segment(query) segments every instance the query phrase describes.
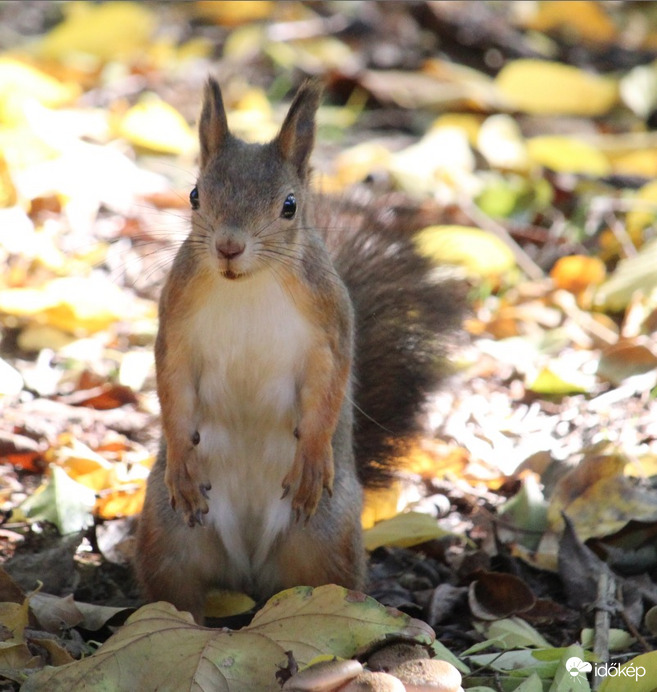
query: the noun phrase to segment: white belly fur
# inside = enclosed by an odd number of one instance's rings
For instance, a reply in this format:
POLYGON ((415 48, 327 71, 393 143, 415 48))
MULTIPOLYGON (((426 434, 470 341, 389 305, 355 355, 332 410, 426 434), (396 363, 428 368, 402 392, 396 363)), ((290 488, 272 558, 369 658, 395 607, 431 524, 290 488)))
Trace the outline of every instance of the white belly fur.
POLYGON ((296 447, 294 429, 297 423, 296 386, 311 340, 311 327, 291 298, 267 271, 234 283, 218 277, 213 288, 213 299, 197 313, 190 336, 198 355, 199 453, 206 463, 212 488, 209 494, 209 512, 204 522, 216 530, 224 544, 227 564, 219 567, 234 588, 246 589, 267 578, 268 561, 273 543, 288 526, 291 518, 290 499, 281 500, 282 480, 292 464, 296 447))

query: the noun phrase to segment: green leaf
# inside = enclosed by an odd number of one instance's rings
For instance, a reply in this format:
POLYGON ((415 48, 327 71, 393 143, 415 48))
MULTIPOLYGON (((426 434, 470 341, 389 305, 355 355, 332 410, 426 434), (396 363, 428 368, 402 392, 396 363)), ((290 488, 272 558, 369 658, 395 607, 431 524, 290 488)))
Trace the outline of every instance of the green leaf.
POLYGON ((594 299, 596 306, 612 311, 620 311, 626 307, 635 293, 639 292, 646 296, 650 295, 657 286, 657 273, 654 269, 657 265, 657 237, 644 244, 637 254, 626 259, 621 260, 613 273, 597 290, 594 299))
POLYGON ((93 524, 93 510, 96 500, 95 491, 71 479, 61 467, 53 464, 50 468, 51 476, 41 490, 28 498, 19 508, 27 517, 33 520, 49 521, 56 525, 61 535, 64 535, 82 530, 93 524))
POLYGON ((498 515, 504 518, 509 523, 521 531, 513 533, 517 542, 531 550, 535 550, 538 546, 541 535, 548 529, 547 512, 548 504, 536 477, 530 474, 524 477, 521 489, 498 510, 498 515))
POLYGON ((553 683, 550 688, 550 692, 590 692, 590 686, 588 680, 586 671, 591 669, 591 664, 586 661, 584 650, 580 645, 573 645, 565 649, 554 677, 553 683), (577 671, 577 667, 573 670, 572 663, 573 659, 579 659, 579 672, 575 675, 571 674, 577 671))
POLYGON ((556 674, 557 668, 561 665, 559 661, 541 661, 534 657, 532 650, 522 649, 499 653, 479 654, 468 657, 471 666, 476 667, 484 666, 501 673, 512 673, 517 676, 529 676, 536 673, 542 680, 552 680, 556 674))
POLYGON ((535 673, 534 673, 519 685, 515 690, 515 692, 543 692, 543 684, 539 676, 535 673))
POLYGON ((511 617, 489 623, 477 623, 477 629, 484 632, 488 639, 493 639, 498 642, 498 646, 507 650, 519 647, 526 647, 549 648, 550 644, 530 625, 525 621, 516 617, 511 617))
POLYGON ((449 662, 462 673, 467 675, 471 672, 468 666, 466 665, 441 643, 437 639, 432 643, 431 648, 435 658, 449 662))

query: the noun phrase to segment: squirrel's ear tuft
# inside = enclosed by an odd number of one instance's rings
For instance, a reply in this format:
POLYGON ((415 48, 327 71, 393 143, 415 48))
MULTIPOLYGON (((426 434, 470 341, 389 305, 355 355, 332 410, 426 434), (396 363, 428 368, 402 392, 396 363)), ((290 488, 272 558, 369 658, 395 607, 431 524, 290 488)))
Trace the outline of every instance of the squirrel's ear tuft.
POLYGON ((305 180, 308 169, 308 162, 313 149, 315 134, 315 117, 323 92, 323 86, 320 80, 314 79, 308 79, 301 86, 295 96, 279 133, 275 141, 283 158, 291 162, 295 167, 301 179, 305 180))
POLYGON ((219 85, 215 79, 210 77, 205 85, 203 104, 200 119, 199 128, 200 150, 200 164, 203 169, 208 161, 219 149, 229 133, 226 114, 219 85))

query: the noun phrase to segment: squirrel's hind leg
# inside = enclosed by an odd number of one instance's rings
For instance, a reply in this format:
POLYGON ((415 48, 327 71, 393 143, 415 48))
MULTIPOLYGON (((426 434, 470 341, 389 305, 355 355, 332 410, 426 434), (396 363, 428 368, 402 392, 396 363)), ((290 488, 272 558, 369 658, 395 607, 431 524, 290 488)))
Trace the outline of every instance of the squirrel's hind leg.
POLYGON ((191 612, 196 622, 202 624, 207 591, 218 568, 225 556, 216 532, 210 527, 190 528, 179 514, 171 508, 163 476, 163 464, 159 459, 151 473, 144 505, 137 530, 134 564, 137 578, 141 586, 142 592, 148 601, 166 601, 174 605, 178 610, 191 612))
POLYGON ((351 589, 361 590, 365 587, 366 573, 366 561, 362 541, 359 514, 354 515, 353 521, 343 516, 340 522, 335 521, 333 516, 328 524, 325 516, 322 517, 322 505, 319 510, 306 524, 302 519, 295 524, 286 536, 278 551, 278 571, 282 589, 300 585, 315 586, 332 583, 351 589))

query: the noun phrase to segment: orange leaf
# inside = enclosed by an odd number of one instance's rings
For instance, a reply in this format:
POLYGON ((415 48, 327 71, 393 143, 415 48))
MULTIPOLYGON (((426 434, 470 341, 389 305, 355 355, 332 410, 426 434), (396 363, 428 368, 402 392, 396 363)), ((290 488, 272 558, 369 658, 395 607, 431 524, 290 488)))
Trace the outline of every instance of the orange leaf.
POLYGON ((564 289, 577 295, 591 286, 597 286, 604 281, 606 274, 604 263, 598 258, 579 255, 575 255, 560 258, 551 270, 550 275, 557 288, 564 289))

